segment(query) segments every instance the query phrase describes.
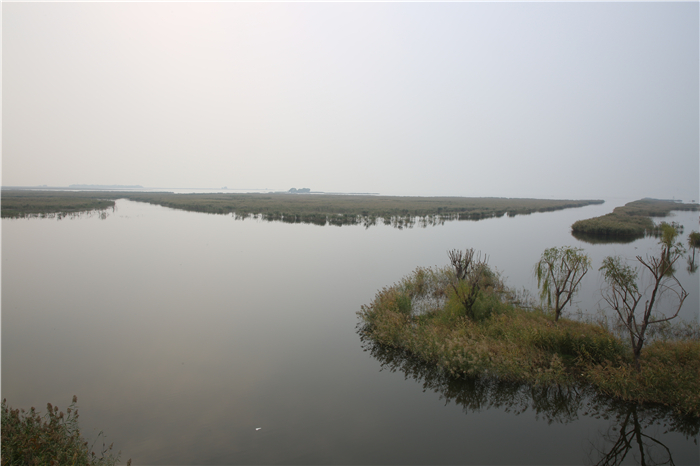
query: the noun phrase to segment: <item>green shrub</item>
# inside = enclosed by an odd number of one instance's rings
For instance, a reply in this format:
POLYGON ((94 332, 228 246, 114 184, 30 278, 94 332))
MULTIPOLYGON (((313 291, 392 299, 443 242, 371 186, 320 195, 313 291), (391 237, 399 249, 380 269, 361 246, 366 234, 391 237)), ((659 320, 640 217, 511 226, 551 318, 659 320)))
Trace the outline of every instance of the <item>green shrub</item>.
POLYGON ((406 315, 410 315, 412 310, 411 301, 411 297, 407 295, 402 293, 398 293, 396 297, 397 310, 401 313, 406 315))
MULTIPOLYGON (((65 413, 48 403, 45 416, 40 416, 33 406, 29 412, 8 407, 5 398, 2 402, 2 457, 1 462, 2 466, 27 465, 115 465, 119 460, 119 455, 115 456, 111 453, 112 445, 106 447, 103 443, 99 457, 92 449, 80 434, 78 423, 77 397, 75 395, 72 402, 65 413)), ((127 464, 132 464, 130 459, 127 464)))

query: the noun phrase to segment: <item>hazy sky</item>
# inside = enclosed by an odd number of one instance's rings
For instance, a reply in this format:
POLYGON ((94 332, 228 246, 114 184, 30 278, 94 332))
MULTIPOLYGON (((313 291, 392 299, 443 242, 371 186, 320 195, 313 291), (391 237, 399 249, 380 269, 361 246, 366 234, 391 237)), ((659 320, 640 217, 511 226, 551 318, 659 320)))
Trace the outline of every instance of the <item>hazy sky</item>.
POLYGON ((699 199, 699 2, 678 3, 483 3, 2 3, 2 185, 137 184, 150 187, 309 188, 314 190, 395 194, 566 198, 645 197, 699 199))

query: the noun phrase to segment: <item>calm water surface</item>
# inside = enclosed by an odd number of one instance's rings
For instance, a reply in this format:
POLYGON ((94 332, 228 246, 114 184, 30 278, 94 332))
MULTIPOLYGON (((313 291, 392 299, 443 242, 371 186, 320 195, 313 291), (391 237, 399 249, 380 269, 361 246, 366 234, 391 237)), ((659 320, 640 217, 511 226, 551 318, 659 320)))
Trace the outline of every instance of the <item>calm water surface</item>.
MULTIPOLYGON (((12 407, 43 407, 49 401, 65 409, 74 394, 78 395, 83 433, 91 439, 102 429, 122 455, 140 464, 596 464, 618 449, 627 435, 646 440, 645 458, 665 463, 669 451, 675 464, 699 464, 697 430, 681 424, 670 429, 664 413, 618 405, 585 393, 563 393, 448 379, 404 354, 385 351, 359 339, 356 312, 382 288, 397 281, 418 266, 446 265, 448 249, 472 247, 485 253, 511 286, 537 291, 531 270, 545 248, 567 244, 586 248, 597 272, 588 274, 576 304, 567 311, 594 313, 602 304, 597 270, 606 254, 632 256, 656 250, 656 240, 649 238, 626 244, 591 245, 574 239, 569 233, 572 222, 606 213, 629 199, 558 212, 400 230, 386 226, 324 227, 265 222, 186 212, 121 200, 105 220, 96 215, 77 218, 2 220, 2 395, 12 407)), ((681 314, 685 320, 698 320, 698 274, 689 275, 681 263, 679 274, 690 295, 681 314)), ((685 225, 685 234, 698 229, 697 211, 670 218, 685 225)), ((636 445, 624 459, 629 465, 641 461, 636 445)))

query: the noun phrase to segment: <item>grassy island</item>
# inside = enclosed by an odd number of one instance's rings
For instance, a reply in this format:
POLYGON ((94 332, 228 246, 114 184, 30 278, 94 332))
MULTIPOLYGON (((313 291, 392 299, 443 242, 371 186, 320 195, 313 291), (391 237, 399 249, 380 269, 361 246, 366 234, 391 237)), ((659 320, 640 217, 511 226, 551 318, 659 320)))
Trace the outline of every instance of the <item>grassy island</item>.
POLYGON ((3 218, 17 218, 56 214, 65 215, 107 209, 115 206, 113 193, 54 191, 10 190, 3 189, 1 195, 1 214, 3 218))
POLYGON ((358 313, 363 323, 362 336, 379 344, 402 350, 440 368, 448 375, 461 378, 476 377, 536 385, 591 386, 600 392, 618 399, 640 403, 657 403, 672 407, 678 414, 700 417, 700 344, 696 332, 686 339, 659 338, 644 348, 641 373, 636 370, 630 346, 603 323, 589 323, 561 318, 555 322, 551 314, 518 301, 514 293, 506 288, 499 276, 485 266, 481 268, 480 291, 467 316, 459 286, 455 286, 455 271, 450 267, 434 269, 419 268, 400 282, 379 291, 373 301, 358 313))
POLYGON ((613 212, 602 216, 575 222, 572 226, 573 235, 582 239, 589 237, 595 241, 596 238, 637 238, 653 232, 655 227, 654 223, 650 217, 666 217, 671 211, 696 211, 700 208, 699 204, 683 203, 667 200, 645 198, 637 201, 630 202, 620 207, 616 207, 613 212))
POLYGON ((206 194, 145 193, 141 192, 89 192, 2 190, 2 217, 18 217, 42 213, 73 212, 84 210, 103 209, 114 205, 114 199, 123 198, 183 210, 215 214, 230 214, 240 218, 256 216, 264 220, 323 225, 373 225, 380 221, 398 226, 409 226, 416 223, 431 224, 452 220, 477 220, 495 217, 525 215, 537 212, 545 212, 603 203, 599 200, 559 200, 449 197, 417 197, 354 195, 268 193, 232 194, 228 193, 206 194))

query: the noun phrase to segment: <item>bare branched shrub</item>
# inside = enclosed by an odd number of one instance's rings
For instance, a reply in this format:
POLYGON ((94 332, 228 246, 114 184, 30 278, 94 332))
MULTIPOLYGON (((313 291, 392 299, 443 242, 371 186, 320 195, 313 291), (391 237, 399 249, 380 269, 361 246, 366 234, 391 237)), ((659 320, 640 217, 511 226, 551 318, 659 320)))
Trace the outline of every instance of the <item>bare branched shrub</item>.
POLYGON ((488 285, 489 277, 492 274, 488 268, 488 256, 482 258, 481 253, 475 253, 474 248, 463 251, 457 249, 448 251, 448 256, 455 273, 455 280, 450 284, 465 309, 466 316, 472 319, 474 318, 473 307, 482 289, 488 285))
POLYGON ((602 293, 604 299, 617 314, 627 333, 633 351, 637 372, 641 371, 640 358, 649 327, 666 323, 677 317, 688 294, 673 273, 673 266, 682 255, 683 250, 680 243, 674 243, 676 235, 671 229, 665 229, 660 244, 662 248, 659 256, 635 257, 650 276, 646 288, 641 290, 638 284, 639 273, 635 268, 623 263, 621 257, 606 257, 600 269, 608 286, 602 293), (645 298, 644 305, 640 305, 645 298))

